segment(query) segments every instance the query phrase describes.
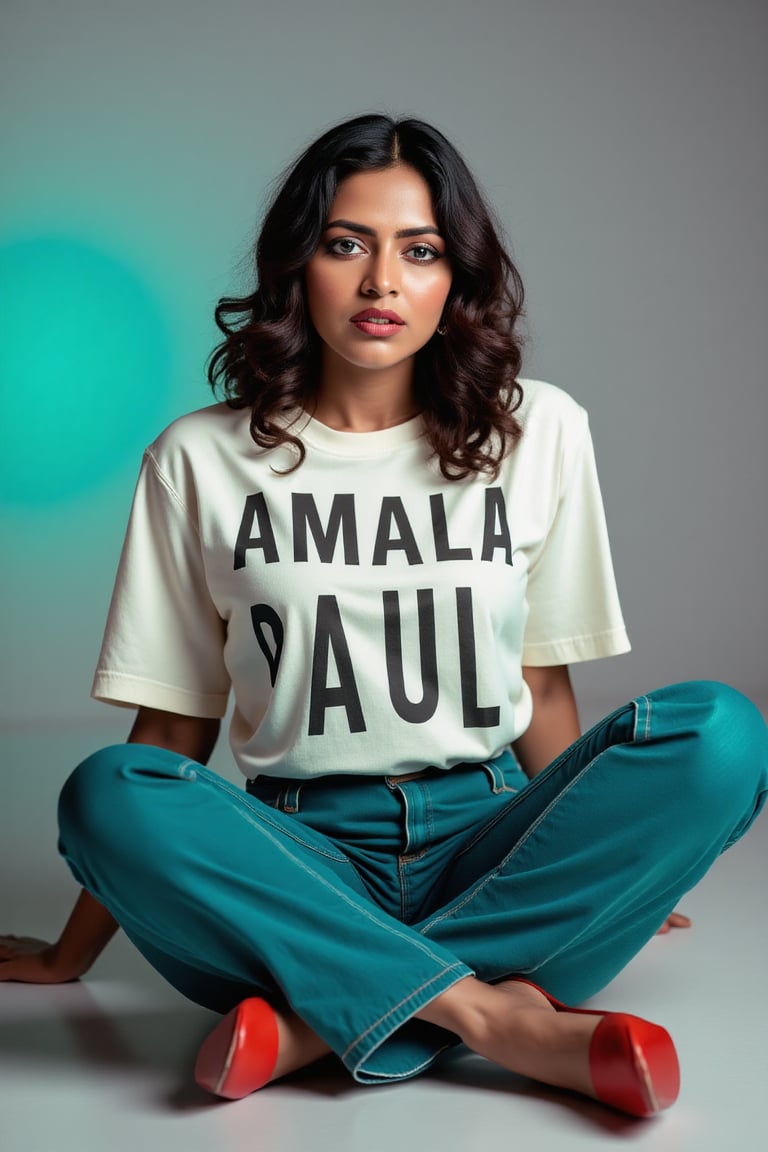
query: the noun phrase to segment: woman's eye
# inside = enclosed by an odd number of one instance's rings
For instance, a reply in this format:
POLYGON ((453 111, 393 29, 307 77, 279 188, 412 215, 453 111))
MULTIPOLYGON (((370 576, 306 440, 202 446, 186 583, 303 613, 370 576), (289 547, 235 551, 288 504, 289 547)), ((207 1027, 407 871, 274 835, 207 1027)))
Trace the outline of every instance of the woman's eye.
POLYGON ((362 247, 358 241, 352 238, 341 238, 331 241, 328 247, 328 251, 340 255, 352 255, 356 254, 356 249, 362 250, 362 247))
POLYGON ((429 263, 439 258, 441 254, 430 245, 422 244, 417 245, 413 245, 408 251, 417 262, 425 263, 429 263))
MULTIPOLYGON (((327 244, 326 251, 331 254, 345 257, 357 255, 365 251, 364 245, 358 240, 352 237, 340 237, 332 240, 327 244)), ((428 244, 416 244, 409 247, 406 252, 407 256, 415 262, 424 264, 431 263, 440 258, 440 252, 428 244)))

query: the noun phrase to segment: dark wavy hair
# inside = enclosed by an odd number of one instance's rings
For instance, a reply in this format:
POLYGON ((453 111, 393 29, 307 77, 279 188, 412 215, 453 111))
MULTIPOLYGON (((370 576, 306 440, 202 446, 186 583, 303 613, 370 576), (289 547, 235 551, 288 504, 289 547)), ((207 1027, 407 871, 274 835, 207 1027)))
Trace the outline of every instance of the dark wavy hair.
POLYGON ((453 277, 443 316, 444 337, 436 333, 415 357, 414 392, 430 442, 445 478, 458 479, 483 471, 496 478, 501 460, 523 433, 514 414, 523 399, 518 379, 525 340, 514 329, 523 312, 523 281, 502 244, 490 209, 461 155, 439 130, 417 119, 366 114, 336 125, 311 144, 284 173, 269 206, 255 248, 256 289, 246 297, 222 297, 215 311, 216 323, 226 338, 212 352, 208 365, 208 380, 233 408, 251 408, 250 430, 256 445, 267 448, 289 443, 298 450, 297 468, 305 457, 304 444, 276 419, 300 408, 310 410, 319 382, 321 342, 308 316, 303 269, 318 247, 338 185, 350 174, 405 164, 417 170, 428 184, 453 277))

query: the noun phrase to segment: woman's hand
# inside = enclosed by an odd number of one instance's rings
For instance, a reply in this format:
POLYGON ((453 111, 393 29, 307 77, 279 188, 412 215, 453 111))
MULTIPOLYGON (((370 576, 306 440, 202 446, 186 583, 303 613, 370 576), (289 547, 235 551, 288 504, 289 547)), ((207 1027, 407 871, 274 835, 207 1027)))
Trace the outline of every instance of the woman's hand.
POLYGON ((0 981, 14 981, 45 984, 68 982, 78 979, 83 973, 65 967, 62 962, 58 945, 34 938, 6 935, 0 937, 0 981))
POLYGON ((670 915, 658 930, 656 934, 665 934, 674 928, 687 928, 691 926, 692 922, 689 917, 673 911, 670 915))

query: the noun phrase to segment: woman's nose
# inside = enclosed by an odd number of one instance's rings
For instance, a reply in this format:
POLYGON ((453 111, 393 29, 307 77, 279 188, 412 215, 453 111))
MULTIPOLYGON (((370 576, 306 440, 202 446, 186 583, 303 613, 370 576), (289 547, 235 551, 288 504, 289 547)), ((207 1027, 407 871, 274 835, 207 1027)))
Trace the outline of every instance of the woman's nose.
POLYGON ((361 284, 362 294, 381 297, 390 294, 398 295, 399 287, 398 265, 397 267, 396 257, 383 252, 372 258, 361 284))

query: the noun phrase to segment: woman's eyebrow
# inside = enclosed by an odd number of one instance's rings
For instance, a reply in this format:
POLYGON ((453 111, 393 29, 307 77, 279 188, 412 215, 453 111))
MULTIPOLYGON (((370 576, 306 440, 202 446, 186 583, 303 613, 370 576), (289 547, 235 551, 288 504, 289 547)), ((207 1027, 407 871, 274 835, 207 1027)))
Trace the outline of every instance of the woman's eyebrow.
MULTIPOLYGON (((343 219, 339 219, 330 222, 326 225, 326 229, 337 227, 341 227, 364 235, 377 236, 376 230, 364 225, 343 219)), ((394 234, 396 238, 400 238, 415 237, 427 234, 433 234, 439 237, 442 235, 437 228, 433 226, 419 226, 400 230, 394 234)))

